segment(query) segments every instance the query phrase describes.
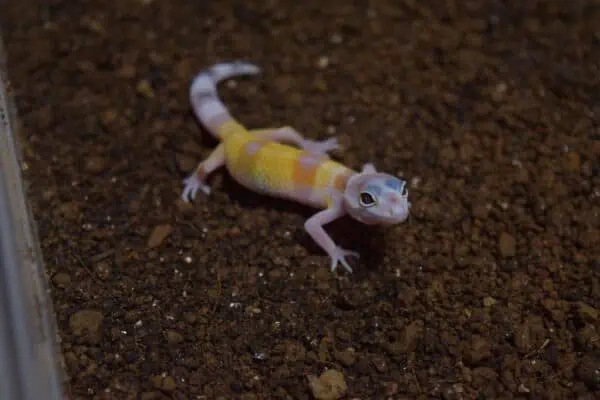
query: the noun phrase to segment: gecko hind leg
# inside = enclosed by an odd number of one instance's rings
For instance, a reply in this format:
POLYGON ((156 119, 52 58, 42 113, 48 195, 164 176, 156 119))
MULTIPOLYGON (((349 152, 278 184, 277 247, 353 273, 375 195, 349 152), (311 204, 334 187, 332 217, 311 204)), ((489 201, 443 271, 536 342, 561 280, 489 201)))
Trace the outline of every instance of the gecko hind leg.
POLYGON ((183 201, 188 202, 194 199, 198 191, 199 190, 208 195, 210 195, 211 190, 210 186, 205 183, 207 176, 225 164, 225 159, 224 146, 221 142, 217 147, 205 160, 200 163, 192 174, 183 180, 184 186, 181 197, 183 201))
POLYGON ((273 141, 291 143, 304 150, 312 154, 329 157, 328 152, 339 149, 339 144, 336 137, 321 141, 314 141, 306 138, 293 128, 288 126, 279 128, 271 129, 257 129, 249 131, 253 134, 273 141))

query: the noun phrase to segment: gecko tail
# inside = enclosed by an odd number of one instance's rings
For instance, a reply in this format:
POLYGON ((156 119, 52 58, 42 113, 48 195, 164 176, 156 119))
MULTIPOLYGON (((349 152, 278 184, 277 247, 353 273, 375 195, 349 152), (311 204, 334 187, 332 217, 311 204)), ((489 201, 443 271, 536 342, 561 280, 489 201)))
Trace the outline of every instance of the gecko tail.
POLYGON ((220 99, 218 95, 217 86, 219 82, 239 76, 260 74, 261 69, 252 63, 241 61, 226 63, 219 63, 201 71, 196 75, 191 84, 189 94, 194 112, 200 121, 212 135, 221 140, 222 134, 219 128, 224 124, 234 119, 220 99))
POLYGON ((260 68, 256 65, 248 62, 240 61, 228 63, 220 63, 214 65, 208 69, 213 77, 215 81, 219 82, 223 80, 229 79, 237 76, 250 75, 255 75, 260 73, 260 68))

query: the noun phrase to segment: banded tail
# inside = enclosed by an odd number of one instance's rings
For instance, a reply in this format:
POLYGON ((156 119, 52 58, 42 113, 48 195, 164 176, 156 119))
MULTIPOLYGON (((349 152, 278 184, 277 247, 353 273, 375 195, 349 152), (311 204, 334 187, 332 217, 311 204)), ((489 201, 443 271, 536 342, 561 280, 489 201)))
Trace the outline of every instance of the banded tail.
POLYGON ((237 76, 250 75, 255 75, 260 73, 260 68, 253 64, 239 61, 228 63, 220 63, 201 71, 194 79, 191 85, 189 94, 193 109, 197 117, 210 133, 221 141, 222 138, 219 129, 223 124, 234 119, 220 99, 217 90, 217 84, 221 81, 229 79, 237 76))

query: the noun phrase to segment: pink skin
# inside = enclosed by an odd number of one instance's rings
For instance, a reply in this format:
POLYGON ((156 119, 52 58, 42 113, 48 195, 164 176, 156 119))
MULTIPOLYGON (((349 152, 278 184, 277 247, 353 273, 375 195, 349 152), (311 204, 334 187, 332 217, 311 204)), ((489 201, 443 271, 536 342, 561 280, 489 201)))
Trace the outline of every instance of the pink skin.
POLYGON ((339 263, 349 272, 353 271, 346 259, 347 256, 361 257, 357 252, 347 250, 337 246, 323 228, 323 226, 347 214, 358 221, 370 225, 394 225, 404 222, 408 217, 410 206, 408 199, 408 192, 404 187, 404 183, 391 175, 376 172, 372 164, 366 164, 361 172, 351 177, 343 194, 334 194, 334 205, 314 215, 306 221, 305 228, 316 243, 327 252, 331 259, 331 270, 335 271, 339 263), (374 201, 373 205, 361 203, 360 198, 365 192, 369 193, 374 201), (388 186, 387 182, 393 182, 396 186, 392 187, 388 186))
POLYGON ((353 271, 345 257, 350 256, 360 257, 359 253, 338 247, 328 234, 324 230, 323 226, 345 215, 346 213, 342 204, 339 201, 336 206, 323 210, 314 215, 305 222, 305 229, 316 243, 331 257, 331 264, 330 268, 333 273, 340 262, 349 273, 353 271))

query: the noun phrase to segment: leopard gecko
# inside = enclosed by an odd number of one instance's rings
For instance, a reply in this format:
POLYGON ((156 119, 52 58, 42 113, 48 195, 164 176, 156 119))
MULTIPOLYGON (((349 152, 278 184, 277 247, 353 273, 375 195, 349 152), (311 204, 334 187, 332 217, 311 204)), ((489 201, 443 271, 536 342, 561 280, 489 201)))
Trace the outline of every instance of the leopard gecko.
POLYGON ((219 63, 198 73, 192 81, 189 92, 192 107, 197 117, 207 130, 220 141, 211 154, 199 164, 193 173, 183 181, 182 199, 187 202, 195 198, 198 190, 209 196, 211 189, 206 182, 208 175, 224 165, 233 179, 243 186, 258 193, 295 201, 320 210, 305 221, 304 228, 309 235, 331 258, 330 268, 333 273, 340 263, 349 273, 353 271, 346 258, 350 256, 360 257, 359 253, 339 247, 324 229, 324 225, 347 215, 364 224, 392 225, 407 221, 411 205, 408 199, 407 182, 392 175, 376 171, 374 164, 366 163, 358 172, 331 159, 327 153, 339 147, 336 138, 320 141, 308 140, 290 126, 268 129, 247 129, 231 115, 218 96, 217 85, 220 81, 243 75, 257 75, 261 69, 253 64, 241 61, 227 63, 219 63))

